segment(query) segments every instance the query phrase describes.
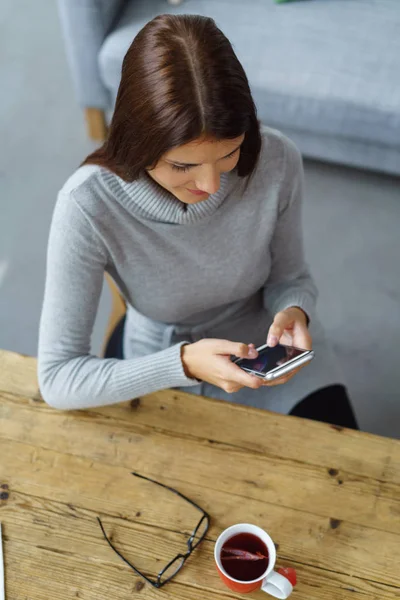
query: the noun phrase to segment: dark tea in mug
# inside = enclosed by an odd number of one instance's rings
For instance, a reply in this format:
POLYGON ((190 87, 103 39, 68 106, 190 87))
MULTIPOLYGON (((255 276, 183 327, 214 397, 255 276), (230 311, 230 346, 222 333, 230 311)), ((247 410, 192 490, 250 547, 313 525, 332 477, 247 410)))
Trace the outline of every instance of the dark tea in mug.
POLYGON ((251 581, 257 579, 264 574, 267 569, 269 560, 267 547, 262 540, 255 535, 250 533, 240 533, 230 538, 222 545, 220 558, 222 566, 228 575, 233 578, 240 581, 251 581))

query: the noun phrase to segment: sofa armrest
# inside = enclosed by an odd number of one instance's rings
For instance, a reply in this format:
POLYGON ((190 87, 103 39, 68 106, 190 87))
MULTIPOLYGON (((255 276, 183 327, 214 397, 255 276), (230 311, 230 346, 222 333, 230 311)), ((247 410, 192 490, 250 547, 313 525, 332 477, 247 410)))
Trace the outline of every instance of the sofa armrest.
POLYGON ((121 9, 124 0, 58 0, 58 5, 62 30, 66 48, 66 53, 72 76, 76 95, 79 103, 83 108, 90 107, 106 110, 110 107, 109 93, 101 80, 98 63, 98 54, 105 38, 109 32, 121 9))

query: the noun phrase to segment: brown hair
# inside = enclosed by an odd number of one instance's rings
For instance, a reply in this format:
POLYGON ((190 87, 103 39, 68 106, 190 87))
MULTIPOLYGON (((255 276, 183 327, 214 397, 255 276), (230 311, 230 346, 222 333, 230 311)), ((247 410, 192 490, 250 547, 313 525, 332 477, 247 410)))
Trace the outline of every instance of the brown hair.
POLYGON ((195 15, 173 15, 163 14, 153 19, 138 33, 127 52, 123 62, 121 80, 108 136, 103 146, 87 157, 83 164, 96 164, 108 168, 126 181, 134 181, 147 169, 154 167, 163 154, 173 148, 187 143, 205 135, 220 140, 235 138, 245 134, 237 167, 238 176, 249 176, 255 169, 261 146, 260 126, 246 75, 229 41, 211 18, 195 15))

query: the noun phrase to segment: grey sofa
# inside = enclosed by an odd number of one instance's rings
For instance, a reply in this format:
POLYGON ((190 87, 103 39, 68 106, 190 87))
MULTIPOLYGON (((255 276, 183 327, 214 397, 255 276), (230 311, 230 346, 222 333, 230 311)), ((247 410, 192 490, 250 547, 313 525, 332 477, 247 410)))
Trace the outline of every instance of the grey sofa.
POLYGON ((118 88, 122 59, 133 38, 148 20, 161 13, 196 13, 213 17, 230 40, 248 75, 260 118, 264 123, 282 130, 296 142, 305 156, 400 175, 400 0, 314 0, 277 4, 272 0, 185 0, 176 7, 163 0, 59 0, 60 15, 68 57, 78 100, 87 113, 93 136, 100 138, 104 135, 103 116, 112 110, 118 88))

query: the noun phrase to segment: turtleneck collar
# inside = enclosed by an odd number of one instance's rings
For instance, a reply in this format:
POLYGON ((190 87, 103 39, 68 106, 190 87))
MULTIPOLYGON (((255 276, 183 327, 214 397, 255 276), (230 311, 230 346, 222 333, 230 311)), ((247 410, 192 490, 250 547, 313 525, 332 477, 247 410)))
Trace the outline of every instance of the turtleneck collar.
POLYGON ((204 200, 194 204, 185 204, 145 174, 133 182, 127 182, 108 170, 101 169, 101 177, 104 183, 118 201, 130 212, 149 220, 172 224, 193 224, 215 213, 222 204, 233 185, 238 178, 236 172, 222 173, 219 190, 204 200))

